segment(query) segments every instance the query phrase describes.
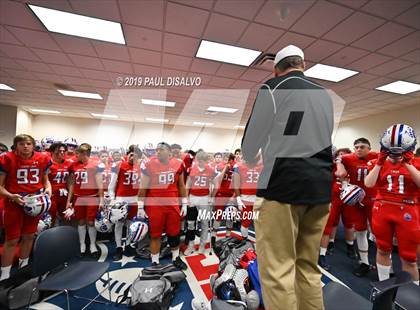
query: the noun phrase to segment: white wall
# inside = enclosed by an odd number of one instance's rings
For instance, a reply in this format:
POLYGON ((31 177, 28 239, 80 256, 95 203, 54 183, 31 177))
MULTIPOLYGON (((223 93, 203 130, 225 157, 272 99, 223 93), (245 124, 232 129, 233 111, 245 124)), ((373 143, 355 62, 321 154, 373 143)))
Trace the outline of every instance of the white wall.
POLYGON ((32 132, 32 121, 33 115, 19 108, 17 109, 16 122, 16 134, 25 133, 31 134, 32 132))
POLYGON ((385 130, 390 126, 397 123, 404 123, 412 127, 416 133, 419 141, 420 139, 420 103, 419 105, 397 110, 387 112, 376 115, 371 115, 367 117, 352 120, 340 123, 338 130, 333 142, 338 147, 352 147, 354 140, 360 137, 364 137, 370 140, 373 150, 379 150, 379 140, 385 130))
POLYGON ((17 108, 13 106, 8 106, 0 105, 0 141, 8 146, 10 146, 16 133, 16 118, 17 108))
POLYGON ((133 143, 142 146, 147 142, 151 142, 155 144, 161 141, 165 141, 171 144, 176 143, 180 144, 184 149, 195 149, 202 148, 207 151, 212 152, 219 151, 227 149, 232 150, 240 146, 243 130, 238 131, 213 128, 206 128, 202 130, 198 127, 176 126, 165 126, 158 124, 134 123, 118 121, 100 120, 39 115, 33 116, 32 127, 32 133, 36 139, 41 139, 46 136, 52 136, 58 139, 64 139, 67 137, 74 137, 80 142, 87 142, 96 146, 107 146, 111 148, 126 146, 133 143))

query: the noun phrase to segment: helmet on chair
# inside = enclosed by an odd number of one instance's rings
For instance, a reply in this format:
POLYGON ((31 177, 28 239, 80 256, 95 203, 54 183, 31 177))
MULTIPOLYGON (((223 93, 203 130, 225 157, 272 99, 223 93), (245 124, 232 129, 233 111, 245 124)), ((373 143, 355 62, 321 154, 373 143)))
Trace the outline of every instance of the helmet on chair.
POLYGON ((128 203, 124 201, 114 201, 110 203, 110 207, 108 217, 111 223, 115 224, 119 222, 123 222, 126 220, 128 213, 128 203))
POLYGON ((32 195, 28 195, 22 198, 25 202, 24 206, 23 207, 25 213, 30 216, 35 217, 36 217, 46 212, 50 209, 51 205, 51 202, 49 196, 43 193, 39 193, 41 194, 32 195))
POLYGON ((129 244, 138 242, 143 239, 147 235, 148 231, 148 226, 147 222, 138 220, 137 218, 133 218, 133 223, 129 226, 128 231, 127 237, 127 241, 129 244))
POLYGON ((384 133, 380 141, 381 146, 391 154, 394 155, 400 155, 405 152, 414 150, 416 145, 416 136, 414 130, 410 126, 403 124, 394 124, 387 129, 384 133))
POLYGON ((98 232, 105 233, 110 232, 112 229, 112 223, 108 220, 106 212, 102 210, 99 210, 97 214, 94 223, 95 228, 98 232))
POLYGON ((343 188, 340 193, 340 198, 343 202, 344 204, 351 205, 355 205, 362 202, 365 196, 365 191, 360 187, 356 185, 350 184, 349 184, 343 188))
POLYGON ((38 234, 52 227, 52 217, 48 214, 50 213, 44 213, 38 223, 37 230, 37 232, 38 234))

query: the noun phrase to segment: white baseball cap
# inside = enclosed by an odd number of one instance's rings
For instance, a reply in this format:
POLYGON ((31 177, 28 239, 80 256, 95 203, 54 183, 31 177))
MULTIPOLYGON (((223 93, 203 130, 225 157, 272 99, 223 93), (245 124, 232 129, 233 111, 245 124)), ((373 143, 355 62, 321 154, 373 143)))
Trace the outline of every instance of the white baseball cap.
POLYGON ((276 65, 283 59, 290 56, 298 56, 304 59, 304 54, 302 50, 298 47, 293 45, 289 45, 279 51, 276 55, 274 62, 274 66, 276 65))

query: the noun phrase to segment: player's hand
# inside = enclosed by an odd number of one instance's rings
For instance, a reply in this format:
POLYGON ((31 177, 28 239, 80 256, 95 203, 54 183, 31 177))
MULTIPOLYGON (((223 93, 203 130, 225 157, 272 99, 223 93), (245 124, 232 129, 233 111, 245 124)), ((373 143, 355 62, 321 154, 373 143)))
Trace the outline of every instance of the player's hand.
POLYGON ((188 207, 186 204, 184 204, 181 206, 180 215, 181 217, 185 217, 187 215, 187 211, 188 207))
POLYGON ((237 204, 239 211, 243 211, 245 207, 245 206, 240 197, 238 196, 236 199, 237 204))
POLYGON ((375 163, 379 166, 383 166, 389 154, 389 152, 383 149, 381 149, 381 151, 378 155, 377 163, 375 163))
POLYGON ((70 220, 71 218, 74 214, 74 209, 71 207, 67 208, 66 209, 63 213, 64 214, 64 218, 67 220, 70 220))
POLYGON ((44 193, 46 195, 50 197, 52 196, 52 192, 51 188, 49 188, 45 190, 44 193))
POLYGON ((105 202, 104 204, 104 199, 102 198, 100 198, 99 203, 99 208, 100 210, 104 210, 105 202))
POLYGON ((144 207, 142 208, 138 208, 137 214, 137 218, 140 219, 144 219, 148 218, 148 216, 144 209, 144 207))
POLYGON ((407 164, 411 164, 412 161, 414 157, 414 153, 412 151, 408 151, 403 153, 403 162, 407 164))
POLYGON ((25 202, 22 197, 21 195, 17 194, 12 194, 9 198, 10 201, 19 205, 23 206, 25 203, 25 202))

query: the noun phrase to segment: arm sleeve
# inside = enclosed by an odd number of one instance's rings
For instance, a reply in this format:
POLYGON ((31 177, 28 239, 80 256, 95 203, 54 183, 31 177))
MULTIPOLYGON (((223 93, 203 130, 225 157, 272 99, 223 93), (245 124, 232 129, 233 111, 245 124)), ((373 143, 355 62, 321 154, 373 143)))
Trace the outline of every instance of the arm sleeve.
POLYGON ((242 141, 241 148, 245 161, 253 161, 259 151, 264 145, 270 132, 275 113, 275 103, 270 89, 267 85, 263 85, 259 91, 253 107, 251 115, 247 123, 242 141))

